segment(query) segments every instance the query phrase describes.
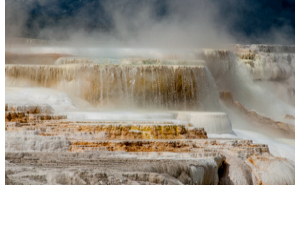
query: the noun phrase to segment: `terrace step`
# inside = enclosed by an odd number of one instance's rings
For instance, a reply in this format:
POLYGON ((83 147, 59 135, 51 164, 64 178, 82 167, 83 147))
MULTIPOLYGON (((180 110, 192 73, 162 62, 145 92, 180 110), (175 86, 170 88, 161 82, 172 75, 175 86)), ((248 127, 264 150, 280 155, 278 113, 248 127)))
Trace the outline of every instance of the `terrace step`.
POLYGON ((28 123, 19 124, 7 123, 6 126, 6 131, 36 131, 43 136, 65 136, 69 139, 96 140, 130 140, 137 139, 135 140, 156 139, 203 139, 207 138, 206 131, 202 128, 196 128, 181 124, 141 124, 135 123, 131 124, 127 123, 114 123, 92 122, 86 122, 82 123, 65 121, 66 120, 58 120, 66 118, 64 116, 48 115, 29 115, 28 123))

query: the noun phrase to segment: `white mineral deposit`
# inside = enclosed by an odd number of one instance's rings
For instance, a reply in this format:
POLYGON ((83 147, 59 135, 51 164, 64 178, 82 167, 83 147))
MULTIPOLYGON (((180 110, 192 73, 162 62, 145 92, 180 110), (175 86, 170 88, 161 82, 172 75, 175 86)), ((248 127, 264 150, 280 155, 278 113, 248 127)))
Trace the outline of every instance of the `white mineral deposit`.
MULTIPOLYGON (((295 47, 292 33, 294 26, 288 28, 288 22, 278 30, 274 19, 265 22, 252 15, 237 25, 234 20, 236 16, 227 14, 239 4, 233 1, 56 1, 6 1, 5 96, 5 184, 215 184, 290 184, 295 185, 295 47), (275 27, 264 27, 273 22, 275 27)), ((285 0, 279 8, 281 14, 293 5, 285 0)), ((259 11, 268 11, 263 15, 266 19, 270 6, 266 3, 259 11)), ((249 11, 246 5, 241 13, 249 11)))
MULTIPOLYGON (((79 53, 74 50, 55 47, 30 47, 31 55, 48 56, 55 51, 70 56, 61 56, 51 64, 21 63, 5 64, 6 174, 6 184, 277 184, 295 184, 295 125, 294 86, 295 64, 294 47, 276 47, 267 53, 265 47, 250 45, 230 47, 226 50, 210 49, 186 51, 186 55, 173 53, 173 60, 168 59, 169 55, 159 50, 141 54, 139 50, 118 49, 119 58, 84 56, 91 52, 83 49, 79 53)), ((24 49, 11 47, 10 52, 22 54, 24 49)))

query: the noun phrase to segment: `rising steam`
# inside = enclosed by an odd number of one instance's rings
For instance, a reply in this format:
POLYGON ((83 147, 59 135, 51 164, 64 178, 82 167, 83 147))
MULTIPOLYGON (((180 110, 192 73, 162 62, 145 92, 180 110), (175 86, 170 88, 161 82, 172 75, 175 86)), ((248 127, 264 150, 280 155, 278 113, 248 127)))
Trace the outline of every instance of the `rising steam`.
POLYGON ((63 1, 53 0, 49 1, 43 0, 6 0, 6 37, 28 37, 51 40, 66 40, 70 42, 80 44, 116 45, 120 44, 132 47, 179 48, 187 49, 208 47, 213 48, 228 44, 240 42, 268 42, 286 44, 294 44, 294 27, 289 18, 291 1, 280 1, 274 5, 269 0, 259 1, 239 1, 233 0, 225 2, 217 0, 207 1, 188 0, 184 1, 176 0, 165 0, 161 1, 155 0, 142 1, 138 0, 108 0, 63 1), (265 15, 266 28, 259 21, 264 12, 266 6, 276 14, 280 14, 278 22, 273 24, 272 20, 265 15), (249 16, 249 20, 241 20, 242 15, 249 16))

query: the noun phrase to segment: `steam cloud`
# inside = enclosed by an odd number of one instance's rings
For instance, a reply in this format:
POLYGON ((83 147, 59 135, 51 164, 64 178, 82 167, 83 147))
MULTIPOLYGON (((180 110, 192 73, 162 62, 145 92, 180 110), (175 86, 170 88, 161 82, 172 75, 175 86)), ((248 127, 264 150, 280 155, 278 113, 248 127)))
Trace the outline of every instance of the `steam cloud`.
POLYGON ((235 0, 224 1, 218 0, 203 1, 191 0, 122 0, 83 0, 79 1, 63 0, 6 0, 6 37, 28 37, 55 40, 66 40, 81 44, 96 41, 103 44, 109 44, 120 43, 135 47, 184 48, 219 47, 224 44, 237 43, 264 43, 295 44, 295 25, 294 21, 295 11, 295 2, 291 0, 280 0, 276 1, 266 0, 257 1, 235 0))

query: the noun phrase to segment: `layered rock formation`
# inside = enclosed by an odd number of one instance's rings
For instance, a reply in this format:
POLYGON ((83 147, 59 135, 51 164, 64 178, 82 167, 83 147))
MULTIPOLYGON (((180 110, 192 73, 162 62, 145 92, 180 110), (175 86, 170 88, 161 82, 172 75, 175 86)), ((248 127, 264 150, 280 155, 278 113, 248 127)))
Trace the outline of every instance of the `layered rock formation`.
POLYGON ((294 47, 255 45, 251 46, 237 46, 232 50, 205 50, 190 52, 193 56, 160 56, 165 59, 135 57, 125 58, 86 58, 77 56, 67 57, 65 53, 15 56, 7 53, 5 70, 6 78, 5 132, 6 136, 6 184, 226 184, 256 184, 295 184, 295 161, 271 155, 268 145, 235 136, 236 121, 262 127, 273 135, 280 135, 285 140, 293 140, 295 135, 294 116, 294 84, 295 66, 294 47))
MULTIPOLYGON (((189 125, 172 124, 171 122, 147 124, 142 122, 117 122, 113 123, 97 122, 79 123, 62 120, 21 120, 17 122, 6 121, 6 184, 294 184, 294 164, 286 159, 273 157, 269 152, 267 145, 254 144, 249 140, 225 139, 207 139, 206 132, 202 129, 190 127, 189 125)), ((40 110, 50 110, 46 107, 19 107, 15 105, 7 105, 7 110, 22 110, 31 115, 31 111, 36 113, 40 110)))

